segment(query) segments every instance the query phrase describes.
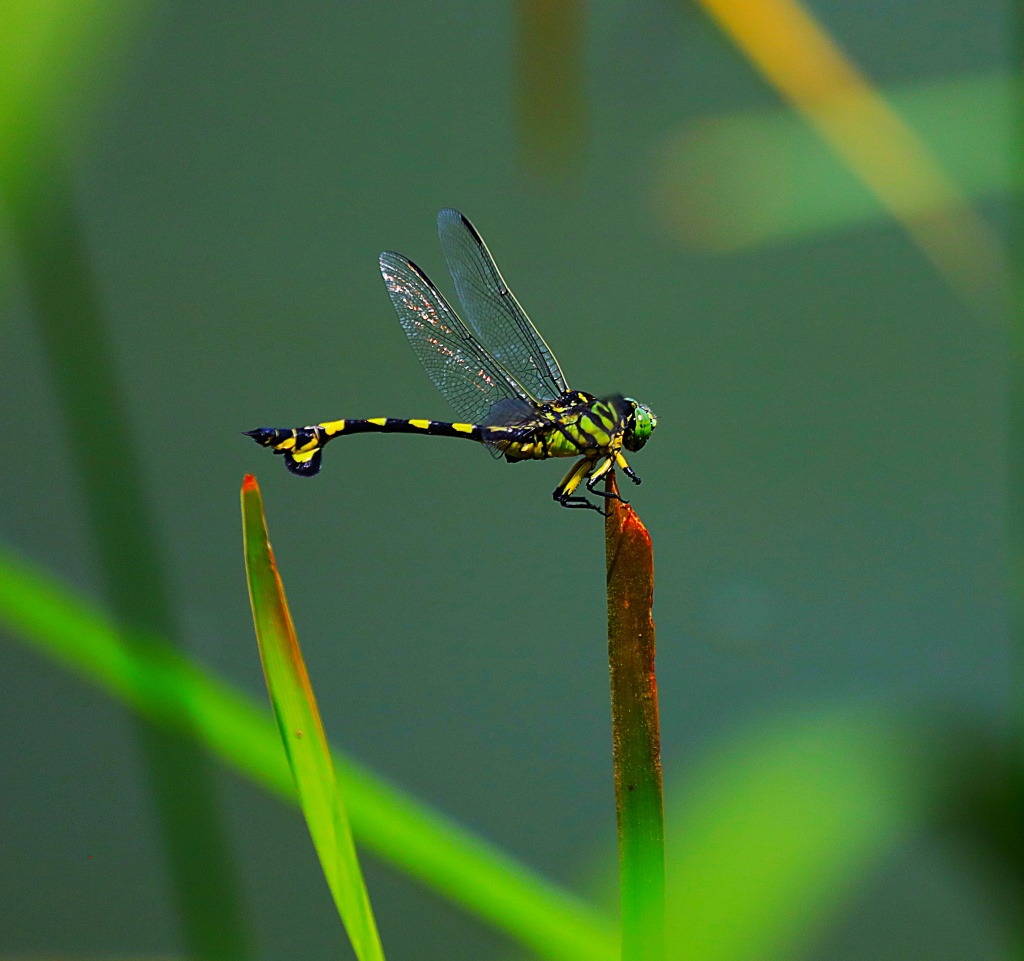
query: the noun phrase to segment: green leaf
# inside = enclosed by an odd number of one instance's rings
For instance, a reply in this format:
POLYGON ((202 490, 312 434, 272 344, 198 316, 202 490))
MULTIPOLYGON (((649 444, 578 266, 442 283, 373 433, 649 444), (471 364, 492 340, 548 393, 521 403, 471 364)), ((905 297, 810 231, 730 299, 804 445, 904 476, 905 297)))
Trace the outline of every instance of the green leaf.
MULTIPOLYGON (((668 139, 655 160, 654 207, 665 225, 688 247, 724 251, 784 243, 886 222, 889 216, 875 197, 843 166, 819 135, 798 115, 786 107, 720 114, 697 119, 668 139)), ((1007 122, 1016 93, 1013 77, 1004 73, 984 73, 922 84, 885 88, 884 95, 922 138, 965 195, 973 200, 986 200, 1020 190, 1019 176, 1011 163, 1011 127, 1007 122)), ((923 217, 930 213, 927 207, 916 212, 923 217)))
MULTIPOLYGON (((224 762, 282 798, 295 802, 295 790, 274 720, 253 698, 210 674, 158 638, 139 644, 76 591, 0 549, 0 623, 37 651, 104 690, 144 716, 191 735, 224 762)), ((334 749, 334 760, 356 839, 393 866, 490 923, 541 957, 557 961, 613 961, 617 955, 617 925, 607 916, 387 782, 334 749)))
MULTIPOLYGON (((671 961, 774 961, 792 955, 789 946, 810 944, 828 925, 867 872, 929 819, 930 774, 913 731, 896 714, 867 709, 794 716, 754 724, 667 784, 668 944, 681 946, 671 961)), ((159 640, 135 645, 101 612, 72 589, 0 549, 0 623, 37 650, 147 716, 191 734, 225 762, 279 796, 294 802, 294 786, 273 720, 252 698, 208 673, 159 640)), ((617 926, 610 919, 334 750, 334 760, 357 840, 400 870, 488 921, 537 955, 557 961, 615 961, 618 949, 617 926)))
MULTIPOLYGON (((83 134, 102 83, 117 74, 125 44, 149 7, 148 0, 0 0, 0 208, 4 222, 0 260, 14 256, 25 301, 30 309, 61 414, 75 485, 91 528, 100 581, 112 612, 134 628, 128 640, 143 647, 152 633, 171 643, 177 635, 176 611, 167 585, 159 539, 136 447, 131 405, 123 391, 94 266, 76 203, 70 159, 74 151, 74 134, 83 134), (92 440, 95 436, 119 437, 116 470, 92 440)), ((155 820, 186 950, 197 961, 244 961, 252 956, 242 893, 209 763, 187 733, 155 729, 146 720, 133 719, 141 763, 152 797, 155 820)), ((0 269, 0 302, 16 273, 0 269)))
POLYGON ((668 958, 672 961, 773 961, 800 956, 834 919, 868 871, 923 823, 927 802, 933 791, 928 758, 910 731, 894 714, 864 709, 794 717, 757 724, 687 774, 687 789, 676 793, 668 815, 668 958))
POLYGON ((0 179, 7 180, 9 191, 16 191, 22 178, 31 175, 30 167, 40 142, 62 141, 72 127, 82 127, 83 118, 90 118, 101 91, 108 85, 124 61, 131 40, 135 40, 152 12, 152 0, 0 0, 0 179))
POLYGON ((324 730, 268 538, 260 492, 254 476, 246 475, 241 494, 246 567, 255 628, 268 689, 305 818, 337 908, 359 961, 383 961, 384 955, 324 730))

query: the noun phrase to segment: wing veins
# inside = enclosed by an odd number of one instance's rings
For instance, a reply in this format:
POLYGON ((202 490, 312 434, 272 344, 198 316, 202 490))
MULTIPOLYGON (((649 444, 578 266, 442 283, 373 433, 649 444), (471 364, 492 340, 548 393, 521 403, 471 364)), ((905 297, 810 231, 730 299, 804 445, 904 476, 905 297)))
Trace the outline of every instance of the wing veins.
POLYGON ((554 400, 567 389, 567 383, 557 360, 505 281, 482 237, 466 217, 449 207, 438 214, 438 230, 442 249, 468 320, 476 335, 489 352, 501 361, 520 384, 530 383, 531 393, 544 400, 554 400))
POLYGON ((388 251, 380 255, 380 269, 396 312, 413 349, 431 380, 457 412, 475 422, 481 422, 488 410, 500 399, 518 400, 536 407, 537 399, 478 339, 419 267, 401 254, 388 251))

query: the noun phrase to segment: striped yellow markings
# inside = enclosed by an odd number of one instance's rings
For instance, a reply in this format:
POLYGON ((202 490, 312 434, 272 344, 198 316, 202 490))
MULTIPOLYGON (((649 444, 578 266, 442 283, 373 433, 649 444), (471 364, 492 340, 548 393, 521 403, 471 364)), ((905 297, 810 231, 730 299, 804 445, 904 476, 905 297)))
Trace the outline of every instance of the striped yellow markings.
POLYGON ((998 293, 1002 252, 997 236, 985 219, 971 206, 949 174, 913 130, 872 85, 800 0, 700 0, 708 13, 773 86, 806 118, 844 163, 903 226, 952 286, 971 303, 988 302, 998 293))
POLYGON ((316 452, 315 446, 313 449, 302 452, 296 452, 291 455, 292 459, 297 462, 302 463, 309 461, 316 452))
POLYGON ((454 423, 450 426, 456 431, 463 433, 472 433, 473 429, 473 425, 465 423, 454 423))
POLYGON ((367 423, 373 424, 379 426, 385 426, 387 419, 388 418, 380 417, 378 418, 371 418, 367 420, 367 423))
POLYGON ((584 432, 592 436, 599 446, 605 446, 609 443, 611 439, 603 423, 598 422, 591 417, 584 415, 580 420, 580 426, 584 432))
POLYGON ((293 435, 276 444, 275 449, 280 450, 289 450, 295 446, 296 439, 294 435, 293 435))
POLYGON ((345 428, 346 421, 343 419, 338 421, 322 423, 318 425, 321 428, 330 436, 343 432, 345 428))
POLYGON ((423 430, 429 429, 431 422, 430 420, 422 419, 410 419, 408 422, 412 427, 423 430))

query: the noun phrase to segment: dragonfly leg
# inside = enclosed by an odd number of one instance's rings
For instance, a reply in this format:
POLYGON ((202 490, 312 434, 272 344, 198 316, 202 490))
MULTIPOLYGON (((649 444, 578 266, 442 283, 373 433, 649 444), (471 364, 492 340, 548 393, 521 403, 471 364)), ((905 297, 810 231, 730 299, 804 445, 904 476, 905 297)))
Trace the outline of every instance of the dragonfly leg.
POLYGON ((615 492, 595 489, 595 485, 604 477, 606 476, 615 462, 611 456, 604 458, 592 471, 586 485, 587 490, 591 493, 606 499, 614 499, 628 505, 628 502, 615 492))
POLYGON ((636 486, 642 483, 641 479, 632 469, 628 464, 620 450, 615 454, 616 463, 636 486))
POLYGON ((593 509, 606 516, 606 512, 583 496, 572 496, 584 478, 590 470, 593 462, 588 458, 583 458, 569 471, 558 486, 553 492, 553 499, 566 508, 593 509))

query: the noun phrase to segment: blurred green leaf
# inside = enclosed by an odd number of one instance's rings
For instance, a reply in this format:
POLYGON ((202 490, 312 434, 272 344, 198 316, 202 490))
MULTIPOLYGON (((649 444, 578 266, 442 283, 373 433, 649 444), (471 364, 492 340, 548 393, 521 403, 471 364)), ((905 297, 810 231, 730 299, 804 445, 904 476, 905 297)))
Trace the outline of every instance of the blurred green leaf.
POLYGON ((769 961, 797 956, 826 928, 867 872, 923 823, 933 791, 927 757, 914 735, 893 713, 863 709, 756 724, 740 738, 688 772, 682 791, 671 792, 668 813, 668 958, 678 961, 769 961))
MULTIPOLYGON (((31 647, 101 687, 143 715, 196 738, 216 756, 286 800, 295 801, 294 785, 273 719, 252 698, 207 673, 170 646, 153 637, 145 644, 134 643, 96 608, 69 589, 0 549, 0 623, 24 639, 31 647)), ((617 926, 606 916, 386 782, 335 750, 334 764, 344 791, 355 838, 400 870, 486 920, 542 957, 558 961, 613 961, 617 954, 617 926)))
MULTIPOLYGON (((873 870, 924 829, 947 822, 949 807, 961 808, 963 792, 972 793, 959 762, 966 748, 962 738, 952 735, 964 725, 963 717, 937 716, 930 725, 880 706, 794 711, 786 716, 752 720, 725 741, 715 741, 706 755, 666 782, 666 961, 781 961, 804 957, 835 922, 873 870)), ((613 857, 609 851, 599 869, 599 901, 611 905, 617 900, 613 857)), ((990 759, 991 730, 968 743, 974 760, 991 776, 990 759)), ((993 839, 970 838, 980 850, 993 839)), ((985 828, 975 818, 973 828, 985 828)))
MULTIPOLYGON (((134 628, 127 638, 140 647, 157 634, 168 644, 177 638, 176 612, 164 579, 162 557, 134 447, 132 425, 111 351, 92 263, 75 204, 70 162, 76 134, 84 132, 101 88, 115 76, 148 3, 143 0, 0 0, 0 211, 9 222, 12 247, 55 386, 111 609, 134 628), (117 470, 113 470, 86 435, 120 437, 117 470)), ((170 885, 188 954, 207 961, 245 961, 252 956, 242 894, 214 787, 212 769, 187 732, 162 730, 133 718, 167 864, 170 885)))
MULTIPOLYGON (((668 942, 688 961, 744 961, 784 957, 791 945, 808 943, 828 925, 845 898, 875 864, 930 817, 930 766, 912 729, 881 709, 825 714, 754 725, 744 735, 687 771, 684 782, 668 783, 668 942)), ((93 681, 147 716, 192 731, 213 753, 276 793, 293 801, 295 792, 274 723, 253 700, 207 674, 172 649, 155 644, 134 648, 98 611, 63 587, 0 551, 0 622, 20 634, 35 648, 93 681)), ((616 958, 617 932, 612 922, 334 751, 356 838, 404 871, 466 906, 545 958, 616 958)))
POLYGON ((800 114, 834 153, 837 159, 868 189, 966 303, 990 313, 1002 310, 1003 255, 1001 238, 972 205, 934 151, 884 93, 880 91, 803 0, 700 0, 702 7, 777 93, 800 114))
POLYGON ((117 54, 136 33, 152 6, 149 0, 0 0, 0 178, 8 182, 8 191, 14 190, 32 162, 32 155, 40 143, 49 144, 73 124, 80 124, 96 101, 97 94, 112 77, 123 61, 117 54))
MULTIPOLYGON (((780 108, 742 112, 698 119, 673 136, 662 146, 655 163, 654 207, 660 220, 686 245, 698 249, 731 250, 792 240, 886 221, 889 215, 873 194, 843 165, 824 141, 797 113, 780 108)), ((990 73, 885 90, 885 96, 925 142, 967 198, 987 199, 1020 189, 1010 162, 1011 127, 1007 122, 1015 93, 1012 78, 1005 73, 990 73)), ((930 207, 915 208, 914 214, 928 214, 930 207)))
POLYGON ((302 809, 330 890, 359 961, 383 961, 384 955, 370 901, 353 842, 350 826, 324 730, 269 541, 260 491, 253 475, 246 475, 241 492, 245 560, 254 624, 268 689, 302 809))

